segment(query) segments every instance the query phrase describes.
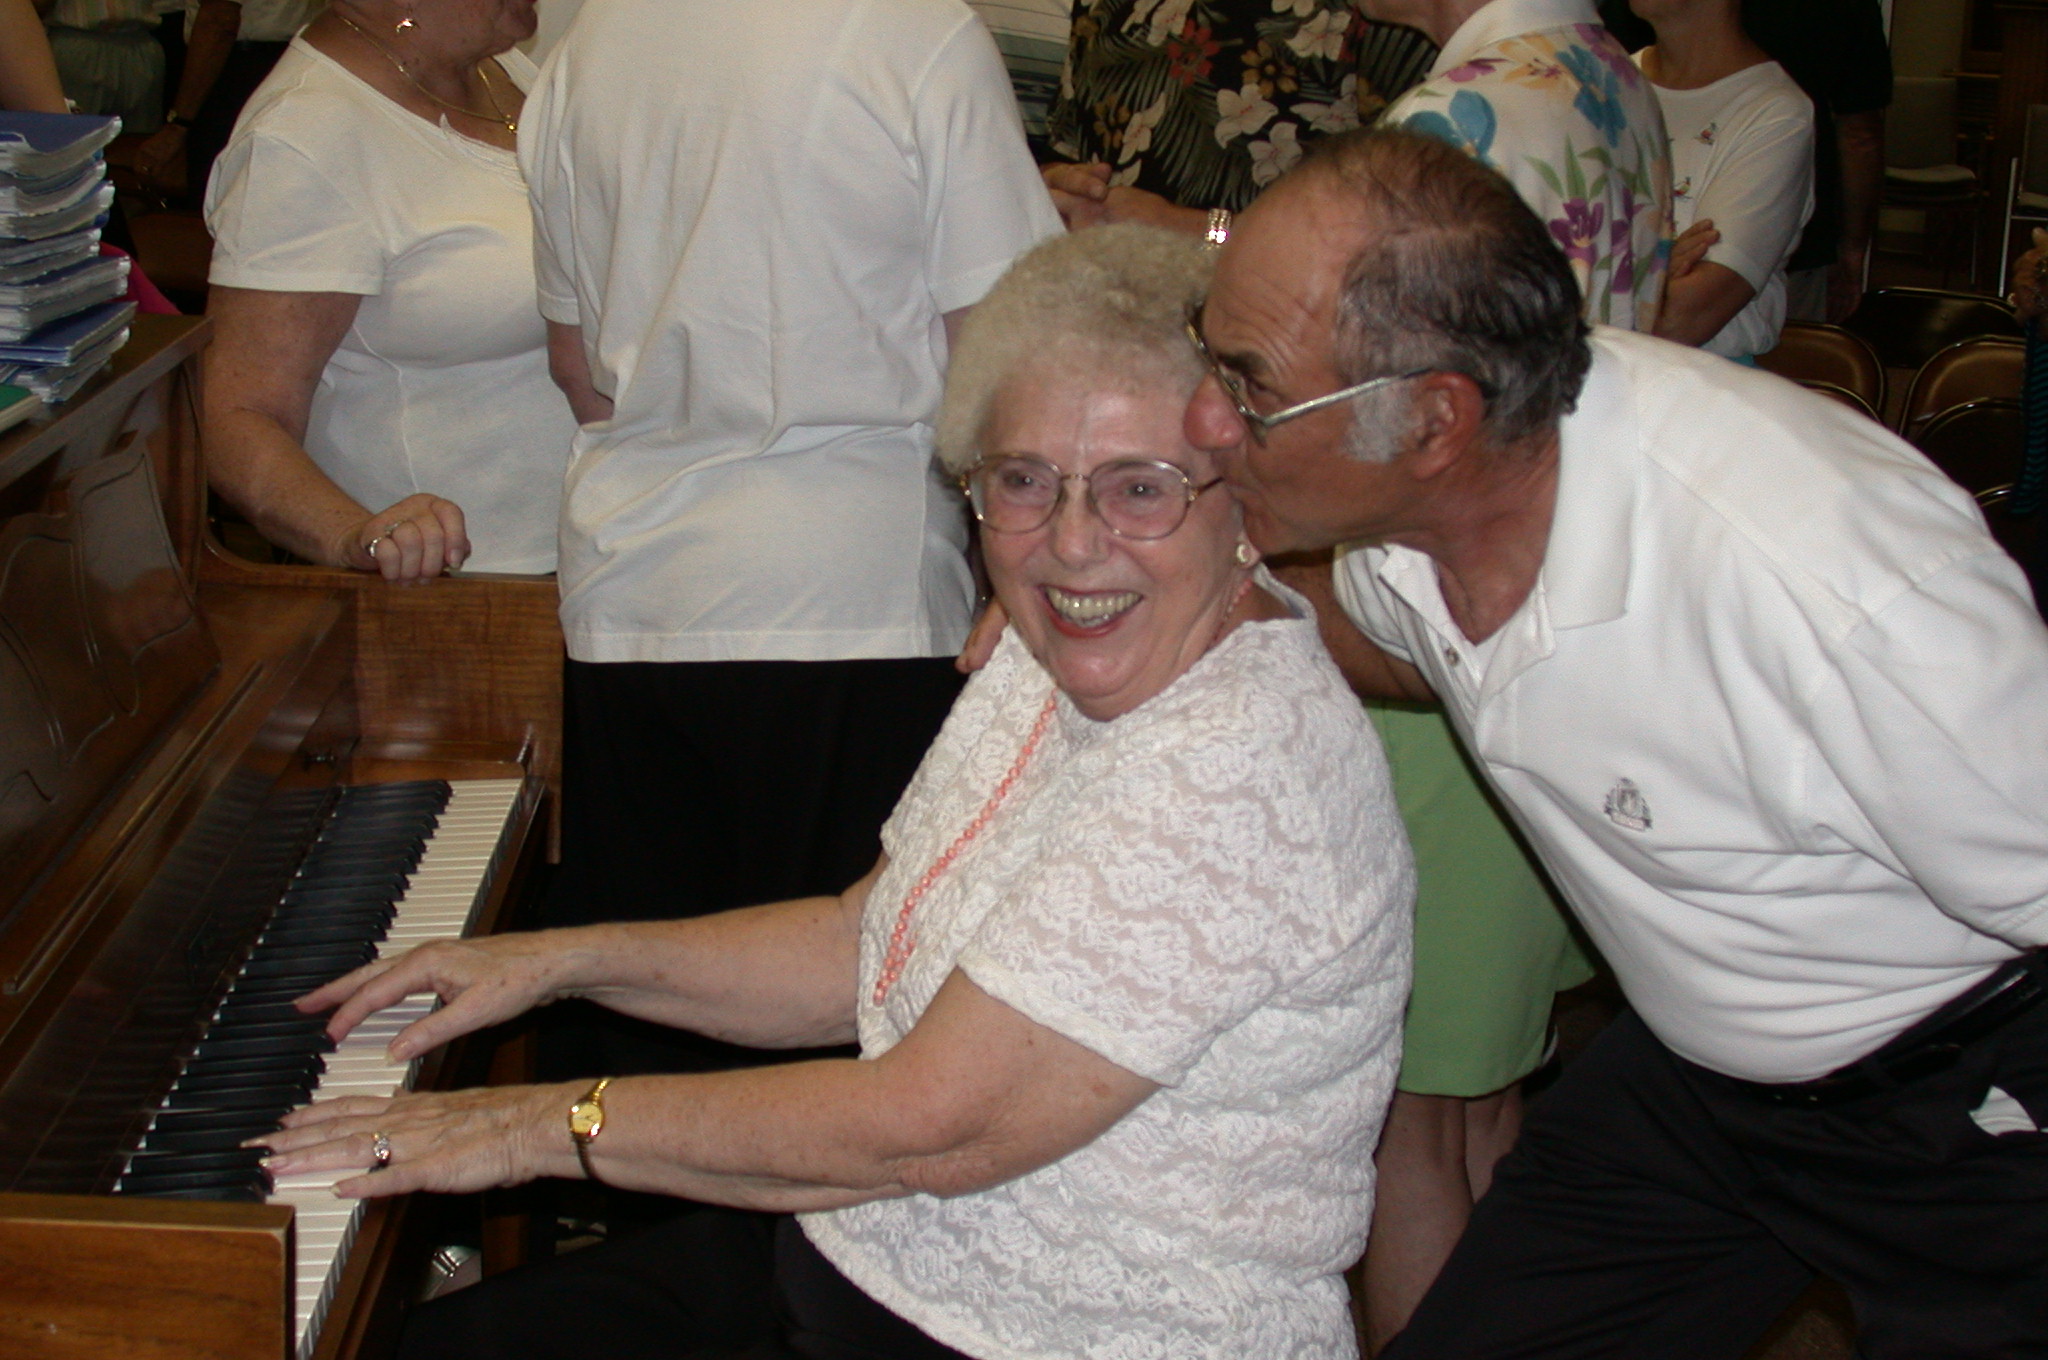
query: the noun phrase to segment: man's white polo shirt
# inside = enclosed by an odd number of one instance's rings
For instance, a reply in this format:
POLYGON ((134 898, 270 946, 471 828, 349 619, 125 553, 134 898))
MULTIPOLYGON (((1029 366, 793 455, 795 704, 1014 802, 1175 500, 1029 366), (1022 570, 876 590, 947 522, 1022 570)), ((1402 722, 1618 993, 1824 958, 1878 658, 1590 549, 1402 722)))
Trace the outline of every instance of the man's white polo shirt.
POLYGON ((1775 1083, 1811 1079, 1866 1054, 2027 946, 2048 942, 2048 640, 2020 570, 1989 538, 1969 496, 1878 425, 1777 378, 1664 342, 1600 327, 1586 390, 1563 426, 1553 529, 1535 590, 1480 656, 1449 617, 1432 560, 1407 548, 1354 547, 1338 559, 1338 598, 1367 635, 1421 669, 1650 1027, 1680 1056, 1730 1075, 1775 1083))

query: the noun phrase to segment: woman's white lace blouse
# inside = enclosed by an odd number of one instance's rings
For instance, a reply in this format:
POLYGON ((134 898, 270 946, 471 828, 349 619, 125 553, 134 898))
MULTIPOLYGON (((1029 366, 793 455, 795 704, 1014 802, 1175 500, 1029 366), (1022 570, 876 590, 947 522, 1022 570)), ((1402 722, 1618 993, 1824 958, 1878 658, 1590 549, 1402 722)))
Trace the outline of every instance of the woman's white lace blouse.
POLYGON ((946 1200, 924 1194, 803 1216, 809 1237, 856 1285, 939 1340, 984 1360, 1197 1356, 1231 1360, 1350 1357, 1357 1352, 1341 1272, 1362 1252, 1372 1204, 1372 1154, 1397 1068, 1409 963, 1412 868, 1376 738, 1305 617, 1239 626, 1163 693, 1113 722, 1091 722, 1065 700, 1009 799, 915 908, 915 951, 880 1007, 871 993, 904 895, 977 813, 1018 752, 1054 685, 1012 632, 966 689, 882 835, 891 862, 870 895, 861 948, 859 1032, 864 1056, 873 1059, 902 1039, 956 966, 990 995, 1163 1088, 1088 1146, 1015 1181, 946 1200))

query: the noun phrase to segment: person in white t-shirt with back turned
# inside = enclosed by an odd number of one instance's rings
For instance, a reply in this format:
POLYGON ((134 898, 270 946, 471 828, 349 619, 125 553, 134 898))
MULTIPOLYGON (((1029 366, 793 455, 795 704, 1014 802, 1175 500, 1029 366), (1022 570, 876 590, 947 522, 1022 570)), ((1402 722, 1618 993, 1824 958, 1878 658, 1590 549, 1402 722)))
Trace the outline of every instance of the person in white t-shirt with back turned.
POLYGON ((1814 209, 1813 112, 1810 100, 1786 72, 1743 33, 1739 0, 1630 0, 1633 11, 1655 29, 1656 42, 1635 57, 1659 98, 1671 144, 1675 227, 1681 233, 1654 334, 1744 362, 1774 347, 1786 316, 1786 266, 1814 209))
MULTIPOLYGON (((841 889, 874 862, 880 829, 959 691, 953 663, 975 602, 964 500, 934 469, 931 441, 952 325, 1026 248, 1060 228, 1030 156, 998 49, 962 0, 796 0, 765 7, 706 0, 609 0, 586 8, 550 56, 520 132, 520 158, 532 193, 540 299, 558 379, 580 418, 561 519, 561 615, 567 646, 563 865, 546 912, 548 924, 683 917, 841 889)), ((551 1071, 690 1071, 759 1061, 743 1049, 649 1031, 587 1007, 554 1016, 543 1059, 551 1071)))

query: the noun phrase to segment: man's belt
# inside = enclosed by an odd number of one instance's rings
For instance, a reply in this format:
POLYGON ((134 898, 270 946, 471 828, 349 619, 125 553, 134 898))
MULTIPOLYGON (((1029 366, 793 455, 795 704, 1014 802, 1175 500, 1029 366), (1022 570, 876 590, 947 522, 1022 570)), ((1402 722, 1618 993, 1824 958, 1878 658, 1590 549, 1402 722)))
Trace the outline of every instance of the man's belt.
POLYGON ((1759 1083, 1731 1077, 1722 1078, 1744 1092, 1771 1103, 1804 1107, 1833 1106, 1889 1091, 1952 1066, 1968 1045, 2000 1028, 2048 997, 2048 950, 2037 949, 2012 960, 1869 1055, 1824 1076, 1804 1082, 1781 1084, 1759 1083))

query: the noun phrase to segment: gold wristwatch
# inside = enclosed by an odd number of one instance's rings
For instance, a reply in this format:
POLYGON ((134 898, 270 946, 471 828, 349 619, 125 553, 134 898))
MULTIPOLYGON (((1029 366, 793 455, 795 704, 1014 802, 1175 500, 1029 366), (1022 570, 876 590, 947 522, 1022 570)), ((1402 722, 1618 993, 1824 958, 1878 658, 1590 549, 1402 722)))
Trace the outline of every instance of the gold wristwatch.
POLYGON ((602 1095, 614 1078, 606 1077, 596 1082, 592 1088, 572 1104, 568 1113, 568 1126, 579 1161, 587 1178, 594 1181, 598 1179, 591 1164, 588 1148, 603 1129, 605 1117, 602 1095))

